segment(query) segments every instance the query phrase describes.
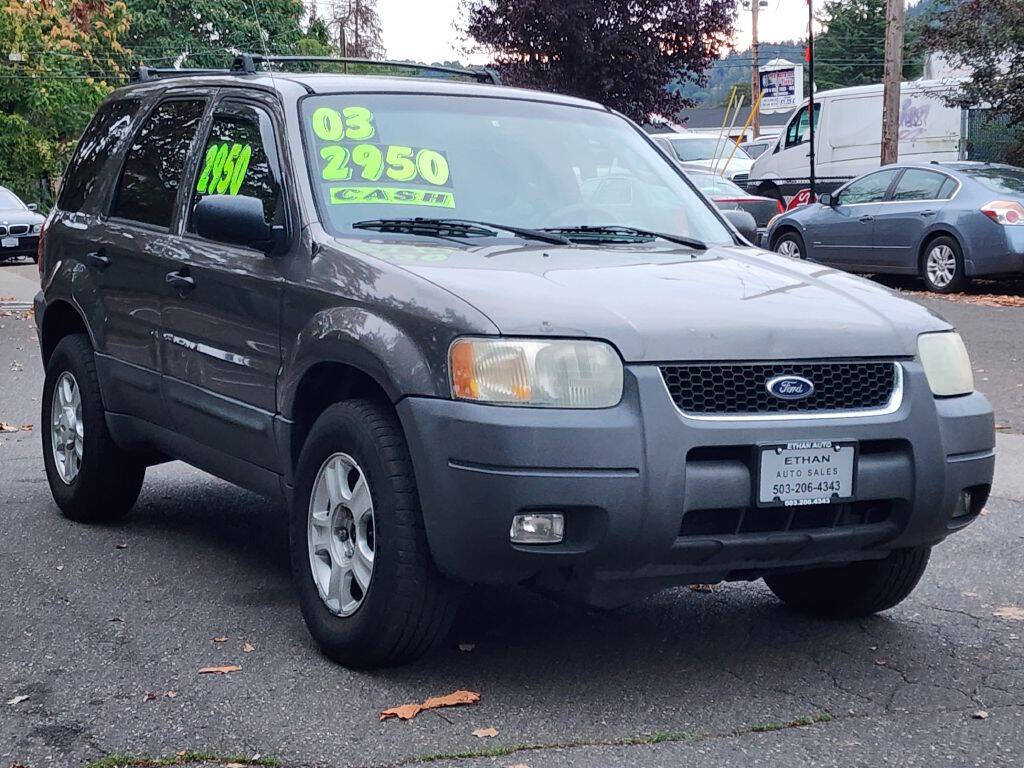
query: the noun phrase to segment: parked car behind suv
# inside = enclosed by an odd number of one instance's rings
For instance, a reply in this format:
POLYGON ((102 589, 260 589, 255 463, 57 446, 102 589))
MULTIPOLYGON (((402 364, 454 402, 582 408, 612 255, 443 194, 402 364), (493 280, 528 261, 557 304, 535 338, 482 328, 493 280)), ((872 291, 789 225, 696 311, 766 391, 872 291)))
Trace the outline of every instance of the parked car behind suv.
POLYGON ((1024 169, 998 164, 959 162, 922 165, 892 165, 850 181, 834 194, 821 196, 818 203, 796 208, 772 220, 767 236, 771 248, 788 256, 806 258, 856 272, 919 274, 928 289, 942 294, 962 290, 972 277, 1024 274, 1024 169))
POLYGON ((303 617, 324 653, 348 665, 368 666, 412 659, 445 635, 464 583, 526 584, 598 605, 618 605, 668 585, 762 578, 790 606, 822 615, 864 615, 891 607, 908 595, 924 571, 932 546, 977 517, 988 496, 994 463, 992 411, 974 385, 964 344, 946 322, 866 281, 750 248, 636 125, 596 103, 475 82, 259 71, 259 57, 241 57, 234 72, 147 78, 112 94, 86 131, 44 232, 36 316, 46 374, 42 402, 42 446, 49 485, 63 514, 86 523, 121 518, 135 504, 148 465, 177 458, 281 502, 289 513, 291 563, 303 617))
POLYGON ((44 217, 36 212, 36 204, 26 204, 16 195, 5 187, 0 187, 0 261, 26 256, 35 260, 37 256, 38 238, 44 217))

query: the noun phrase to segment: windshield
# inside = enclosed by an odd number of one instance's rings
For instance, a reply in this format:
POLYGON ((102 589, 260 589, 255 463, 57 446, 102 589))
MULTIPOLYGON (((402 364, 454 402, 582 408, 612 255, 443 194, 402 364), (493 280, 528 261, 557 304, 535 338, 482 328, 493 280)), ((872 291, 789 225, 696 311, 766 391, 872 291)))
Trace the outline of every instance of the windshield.
POLYGON ((698 239, 706 243, 732 244, 730 232, 672 166, 625 119, 601 110, 513 99, 401 94, 340 94, 305 98, 300 105, 308 162, 325 227, 337 235, 366 236, 352 225, 366 220, 423 217, 489 221, 531 229, 588 225, 619 225, 698 239))
POLYGON ((747 192, 732 182, 722 177, 715 174, 705 173, 688 173, 689 177, 698 187, 703 192, 711 197, 720 197, 724 196, 745 197, 750 196, 747 192))
POLYGON ((975 168, 959 168, 961 173, 979 182, 991 190, 1000 194, 1019 195, 1024 194, 1024 171, 1010 166, 994 165, 994 166, 975 168))
POLYGON ((25 209, 23 203, 12 193, 6 189, 0 187, 0 209, 25 209))
POLYGON ((675 153, 679 160, 683 162, 690 162, 714 159, 716 156, 723 160, 727 160, 735 147, 734 160, 752 160, 745 152, 728 139, 720 139, 716 137, 703 137, 699 138, 687 138, 669 139, 675 153))

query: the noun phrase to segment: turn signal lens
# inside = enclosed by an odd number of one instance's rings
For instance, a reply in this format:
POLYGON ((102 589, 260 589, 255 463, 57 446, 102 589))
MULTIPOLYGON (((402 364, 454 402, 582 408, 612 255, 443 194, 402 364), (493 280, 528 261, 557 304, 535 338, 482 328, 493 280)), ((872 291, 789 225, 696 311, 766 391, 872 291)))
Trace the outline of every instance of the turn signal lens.
POLYGON ((992 201, 981 208, 982 213, 994 221, 1005 226, 1024 226, 1024 208, 1019 203, 1012 201, 992 201))
POLYGON ((451 388, 453 398, 496 404, 565 408, 604 408, 616 405, 622 397, 623 367, 617 352, 607 343, 587 340, 534 339, 462 338, 452 344, 449 355, 451 388))
POLYGON ((935 396, 952 396, 968 394, 974 390, 973 372, 966 348, 959 334, 954 332, 923 333, 918 339, 918 353, 930 387, 935 396))

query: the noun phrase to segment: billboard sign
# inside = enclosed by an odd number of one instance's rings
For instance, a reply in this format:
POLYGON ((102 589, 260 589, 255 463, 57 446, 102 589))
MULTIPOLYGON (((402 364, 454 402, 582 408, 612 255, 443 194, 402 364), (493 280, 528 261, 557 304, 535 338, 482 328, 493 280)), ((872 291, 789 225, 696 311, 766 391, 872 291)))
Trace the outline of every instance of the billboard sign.
POLYGON ((803 66, 779 59, 774 59, 759 69, 760 88, 763 93, 760 108, 761 113, 789 112, 799 106, 803 101, 803 66))

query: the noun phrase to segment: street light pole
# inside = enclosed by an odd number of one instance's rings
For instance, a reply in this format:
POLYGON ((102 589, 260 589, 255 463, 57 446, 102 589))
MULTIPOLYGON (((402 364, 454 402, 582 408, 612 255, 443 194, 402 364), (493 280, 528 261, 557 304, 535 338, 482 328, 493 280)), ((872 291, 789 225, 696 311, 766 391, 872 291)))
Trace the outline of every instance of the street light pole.
POLYGON ((809 76, 809 96, 808 113, 810 146, 808 155, 809 161, 809 184, 811 200, 816 199, 815 184, 815 116, 814 87, 814 49, 813 26, 813 0, 807 0, 808 8, 808 54, 809 76))
MULTIPOLYGON (((759 49, 758 26, 758 17, 760 0, 751 0, 752 40, 751 44, 752 58, 751 105, 759 104, 758 96, 760 90, 759 77, 759 49)), ((759 114, 755 111, 752 126, 753 138, 757 139, 760 134, 760 121, 759 114)))

